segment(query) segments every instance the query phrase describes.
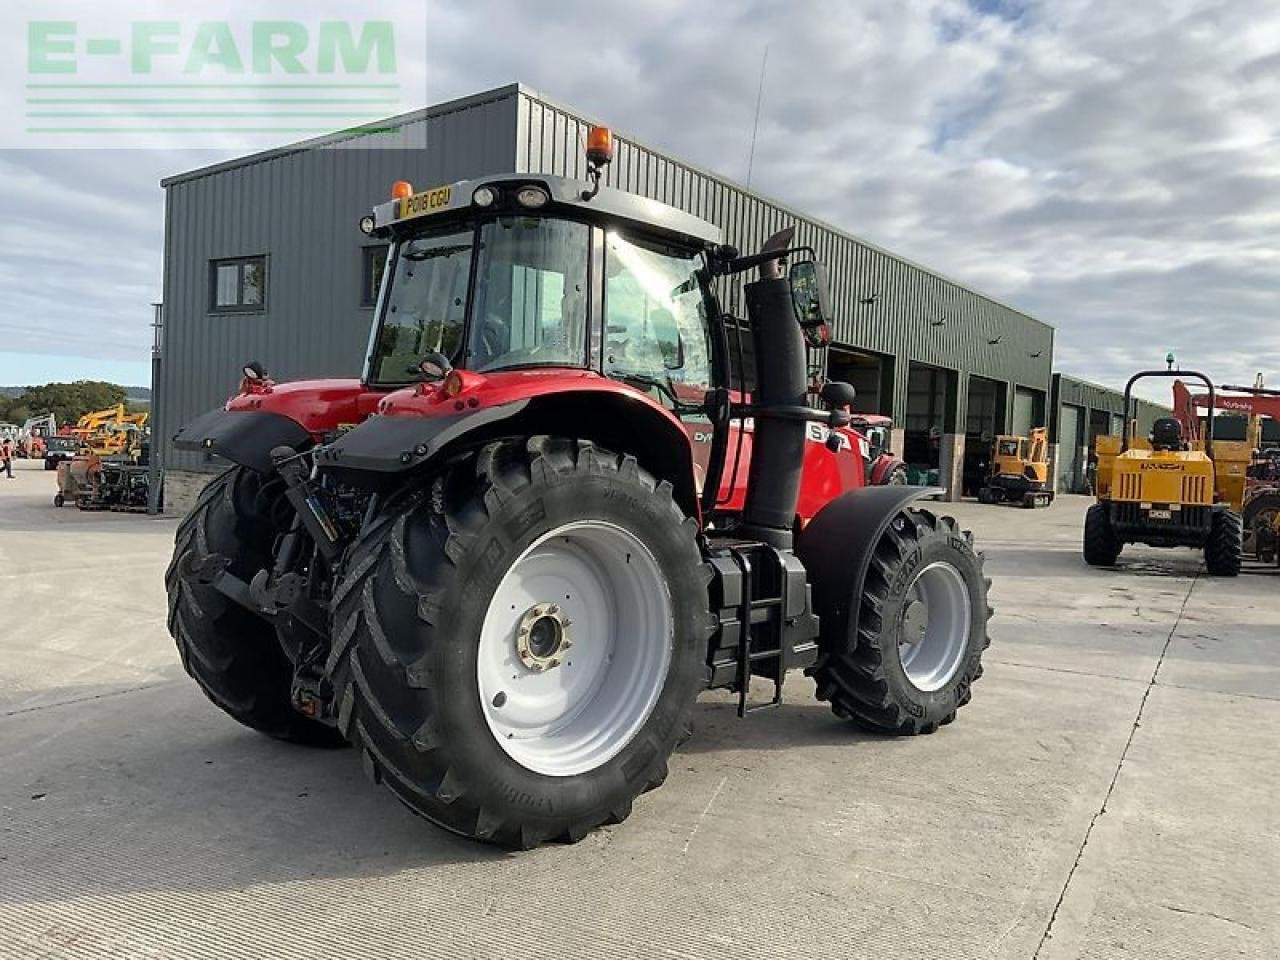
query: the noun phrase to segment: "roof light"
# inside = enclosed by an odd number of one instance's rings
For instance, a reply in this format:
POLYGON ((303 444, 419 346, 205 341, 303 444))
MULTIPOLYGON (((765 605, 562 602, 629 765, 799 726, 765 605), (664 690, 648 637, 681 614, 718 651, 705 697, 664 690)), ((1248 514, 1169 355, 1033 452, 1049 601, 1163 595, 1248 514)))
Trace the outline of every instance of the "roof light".
POLYGON ((372 234, 375 228, 376 224, 375 218, 371 215, 364 215, 359 222, 359 228, 361 232, 367 236, 372 234))
POLYGON ((486 186, 481 186, 474 191, 472 198, 474 204, 481 207, 488 207, 494 204, 497 198, 497 193, 493 188, 486 186))
POLYGON ((517 192, 516 197, 520 205, 529 208, 539 208, 545 205, 549 199, 548 194, 541 188, 534 186, 527 186, 522 188, 517 192))
POLYGON ((401 180, 396 182, 392 185, 391 194, 392 199, 400 200, 412 196, 413 192, 412 184, 407 181, 401 180))
POLYGON ((598 166, 608 164, 613 158, 613 139, 611 131, 608 127, 600 126, 593 126, 588 130, 587 139, 586 154, 588 161, 598 166))

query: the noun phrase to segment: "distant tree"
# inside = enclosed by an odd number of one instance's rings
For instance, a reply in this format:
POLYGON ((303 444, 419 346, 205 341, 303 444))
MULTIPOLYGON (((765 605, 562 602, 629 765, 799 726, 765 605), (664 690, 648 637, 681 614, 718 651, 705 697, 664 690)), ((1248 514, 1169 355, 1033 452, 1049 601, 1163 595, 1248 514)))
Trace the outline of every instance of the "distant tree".
POLYGON ((19 423, 33 415, 42 415, 52 411, 60 424, 74 423, 86 413, 112 407, 125 401, 126 393, 124 386, 102 381, 76 381, 71 383, 52 383, 39 386, 28 386, 20 396, 5 404, 0 404, 0 418, 19 423), (16 419, 18 411, 26 411, 20 420, 16 419))

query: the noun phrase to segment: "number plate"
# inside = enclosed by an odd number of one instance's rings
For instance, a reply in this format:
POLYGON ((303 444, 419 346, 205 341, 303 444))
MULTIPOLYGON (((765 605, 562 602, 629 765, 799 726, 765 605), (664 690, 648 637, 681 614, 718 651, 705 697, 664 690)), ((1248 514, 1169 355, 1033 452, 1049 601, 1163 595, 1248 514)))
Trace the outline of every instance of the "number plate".
POLYGON ((1153 508, 1149 512, 1150 519, 1157 520, 1172 520, 1172 510, 1170 509, 1153 508))
POLYGON ((449 205, 451 198, 451 186, 443 186, 414 194, 401 200, 399 215, 401 219, 415 217, 443 209, 449 205))

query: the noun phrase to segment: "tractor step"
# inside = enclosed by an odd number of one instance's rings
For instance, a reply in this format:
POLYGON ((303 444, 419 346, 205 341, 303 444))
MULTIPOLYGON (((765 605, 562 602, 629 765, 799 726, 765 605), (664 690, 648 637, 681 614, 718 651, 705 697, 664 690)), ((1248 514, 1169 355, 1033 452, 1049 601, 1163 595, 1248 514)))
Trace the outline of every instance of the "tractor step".
POLYGON ((813 665, 818 657, 818 620, 813 611, 805 569, 793 552, 755 541, 719 542, 711 547, 709 561, 715 574, 710 587, 712 604, 719 623, 708 650, 709 688, 728 688, 738 694, 737 716, 780 705, 786 671, 813 665), (763 703, 748 703, 751 676, 760 676, 774 682, 774 697, 763 703))

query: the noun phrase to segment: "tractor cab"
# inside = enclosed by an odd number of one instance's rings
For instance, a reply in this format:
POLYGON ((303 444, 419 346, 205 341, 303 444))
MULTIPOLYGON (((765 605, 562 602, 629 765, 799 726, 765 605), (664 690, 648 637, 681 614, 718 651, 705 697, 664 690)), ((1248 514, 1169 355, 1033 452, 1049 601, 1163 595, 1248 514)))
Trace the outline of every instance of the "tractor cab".
POLYGON ((717 228, 672 208, 606 188, 585 200, 581 182, 546 176, 506 177, 461 182, 414 193, 408 183, 396 183, 398 198, 378 206, 361 224, 368 234, 391 243, 365 370, 368 385, 386 388, 429 382, 452 369, 488 374, 555 368, 596 372, 629 382, 673 405, 701 398, 712 378, 704 255, 720 243, 717 228))

